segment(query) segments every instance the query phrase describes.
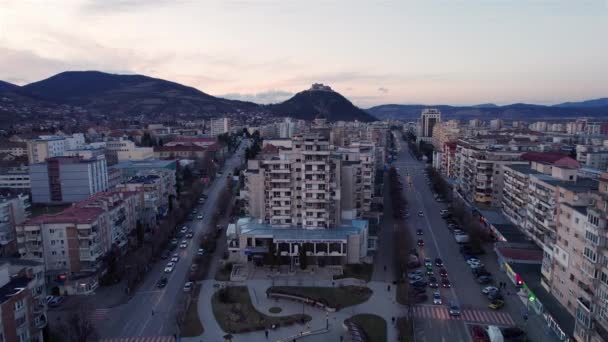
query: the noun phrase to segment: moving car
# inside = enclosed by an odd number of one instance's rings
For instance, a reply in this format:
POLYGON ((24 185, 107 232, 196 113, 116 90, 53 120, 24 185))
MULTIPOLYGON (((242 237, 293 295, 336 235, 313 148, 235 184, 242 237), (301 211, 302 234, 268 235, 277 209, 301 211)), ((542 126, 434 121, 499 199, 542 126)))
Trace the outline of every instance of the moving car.
POLYGON ((419 217, 423 217, 424 216, 424 212, 422 211, 418 211, 418 215, 419 217))
POLYGON ((420 239, 417 241, 417 245, 422 247, 423 246, 425 245, 424 240, 420 239))
POLYGON ((197 218, 198 220, 202 220, 203 219, 203 215, 198 215, 197 218))
POLYGON ((442 304, 442 301, 441 296, 439 291, 437 291, 433 293, 433 304, 440 305, 442 304))
POLYGON ((422 229, 418 229, 416 232, 416 235, 420 235, 419 236, 423 235, 423 233, 422 229))
POLYGON ((439 272, 441 277, 447 277, 447 270, 445 268, 441 268, 439 272))
POLYGON ((174 256, 171 258, 171 262, 176 263, 179 261, 179 256, 174 256))
POLYGON ((203 256, 205 252, 204 250, 205 249, 199 248, 196 254, 198 255, 196 256, 203 256))
POLYGON ((169 280, 165 277, 161 277, 157 282, 156 284, 157 288, 163 288, 167 285, 168 281, 169 280))
POLYGON ((443 267, 443 262, 441 258, 436 258, 435 261, 435 265, 438 267, 443 267))
POLYGON ((429 258, 425 258, 424 262, 425 266, 425 267, 429 268, 433 268, 432 267, 433 264, 431 259, 429 258))
POLYGON ((193 287, 193 283, 191 282, 187 282, 184 284, 183 291, 185 292, 189 292, 191 291, 193 287))
POLYGON ((438 288, 439 286, 437 278, 433 276, 429 276, 431 277, 428 277, 428 286, 431 288, 438 288))
POLYGON ((460 307, 454 302, 451 302, 449 305, 449 314, 452 316, 456 316, 456 317, 461 315, 460 307))
POLYGON ((447 277, 446 278, 442 278, 441 284, 443 288, 451 288, 451 283, 447 277))
POLYGON ((173 262, 169 262, 164 269, 165 274, 166 273, 170 273, 174 270, 175 264, 173 262))
POLYGON ((183 240, 180 245, 179 247, 183 249, 187 248, 188 244, 186 240, 183 240))
POLYGON ((503 300, 499 299, 495 299, 490 303, 488 307, 491 309, 496 310, 497 310, 503 307, 505 303, 504 302, 503 300))

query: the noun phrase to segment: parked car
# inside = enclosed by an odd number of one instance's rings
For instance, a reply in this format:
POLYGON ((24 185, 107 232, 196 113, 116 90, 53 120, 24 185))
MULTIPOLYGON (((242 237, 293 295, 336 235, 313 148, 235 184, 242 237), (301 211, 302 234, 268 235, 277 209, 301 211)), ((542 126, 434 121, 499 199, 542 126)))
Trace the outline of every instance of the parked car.
POLYGON ((488 294, 492 292, 495 292, 500 290, 494 286, 488 286, 482 289, 482 293, 487 295, 488 294))
POLYGON ((480 326, 476 325, 471 327, 471 337, 473 338, 473 342, 489 342, 489 338, 486 333, 484 329, 480 326))
POLYGON ((169 262, 164 269, 165 274, 166 273, 170 273, 174 270, 175 264, 173 262, 169 262))
POLYGON ((502 329, 502 333, 504 338, 508 339, 520 337, 524 335, 525 335, 525 333, 522 329, 515 327, 510 327, 502 329))
POLYGON ((163 288, 167 285, 168 281, 169 280, 165 277, 161 277, 157 282, 156 284, 157 288, 163 288))
POLYGON ((497 300, 504 300, 504 297, 500 291, 495 291, 487 294, 487 296, 490 301, 497 300))
POLYGON ((424 272, 421 270, 416 270, 408 273, 408 278, 411 279, 417 276, 423 276, 424 272))
POLYGON ((416 276, 418 275, 415 276, 411 278, 410 277, 409 283, 412 284, 416 282, 422 281, 424 279, 420 276, 416 276))
POLYGON ((203 219, 203 215, 198 215, 197 218, 198 220, 202 220, 203 219))
POLYGON ((455 302, 451 302, 449 305, 449 314, 452 316, 460 316, 461 313, 460 308, 455 302))
POLYGON ((205 250, 201 248, 200 247, 197 251, 197 256, 203 256, 205 252, 205 250))
POLYGON ((169 253, 168 251, 164 251, 163 254, 162 252, 160 258, 164 260, 168 258, 169 257, 169 253))
POLYGON ((186 240, 182 240, 180 244, 180 248, 185 249, 183 248, 187 248, 188 244, 188 241, 186 240))
POLYGON ((179 256, 174 256, 171 258, 171 262, 176 263, 179 261, 179 256))
POLYGON ((56 307, 60 306, 63 302, 64 301, 64 297, 60 296, 53 296, 48 302, 48 306, 51 307, 56 307))
POLYGON ((418 287, 423 288, 427 286, 427 284, 424 280, 420 280, 412 283, 410 284, 414 287, 418 287))
POLYGON ((442 301, 441 296, 439 291, 437 291, 433 293, 433 304, 440 305, 442 304, 442 301))
POLYGON ((492 282, 492 277, 484 275, 481 276, 477 278, 477 282, 481 284, 487 284, 492 282))
POLYGON ((495 299, 490 303, 488 307, 491 309, 496 310, 497 310, 503 307, 505 303, 504 302, 503 300, 499 299, 495 299))
POLYGON ((186 292, 190 292, 192 290, 193 286, 193 282, 187 282, 184 284, 183 291, 186 292))

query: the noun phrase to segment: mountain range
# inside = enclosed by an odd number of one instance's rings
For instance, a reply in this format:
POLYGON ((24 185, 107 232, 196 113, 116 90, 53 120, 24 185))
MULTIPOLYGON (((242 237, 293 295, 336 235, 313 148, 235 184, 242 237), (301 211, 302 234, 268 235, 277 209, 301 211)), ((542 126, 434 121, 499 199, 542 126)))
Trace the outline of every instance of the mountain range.
POLYGON ((310 120, 322 113, 331 121, 346 120, 374 121, 374 117, 356 106, 336 92, 318 91, 311 89, 299 93, 289 100, 278 104, 264 105, 212 96, 197 89, 173 82, 141 75, 121 75, 105 73, 97 71, 69 71, 58 74, 46 79, 19 87, 19 86, 5 82, 0 82, 0 96, 17 98, 16 102, 27 105, 28 101, 44 101, 49 105, 67 105, 81 107, 92 113, 98 113, 116 117, 141 115, 186 114, 197 116, 212 116, 224 113, 253 112, 261 112, 310 120))
POLYGON ((66 71, 43 80, 22 86, 0 81, 0 114, 11 115, 11 107, 2 104, 17 104, 19 109, 31 107, 38 111, 42 107, 46 113, 49 108, 80 107, 91 113, 105 115, 118 118, 143 115, 155 116, 169 114, 189 115, 195 117, 207 117, 221 115, 227 113, 262 113, 278 116, 289 116, 300 119, 311 120, 321 113, 330 121, 350 121, 357 120, 365 122, 386 119, 416 120, 420 116, 422 110, 429 107, 439 108, 444 118, 468 119, 473 118, 533 119, 537 118, 560 119, 580 117, 606 117, 608 113, 608 97, 579 102, 567 102, 551 106, 518 103, 504 106, 499 106, 491 103, 469 106, 453 106, 445 105, 431 106, 416 104, 410 105, 392 104, 377 106, 364 110, 354 105, 347 99, 327 86, 315 83, 310 89, 299 92, 284 102, 267 105, 212 96, 192 87, 173 82, 141 75, 122 75, 105 73, 97 71, 66 71))

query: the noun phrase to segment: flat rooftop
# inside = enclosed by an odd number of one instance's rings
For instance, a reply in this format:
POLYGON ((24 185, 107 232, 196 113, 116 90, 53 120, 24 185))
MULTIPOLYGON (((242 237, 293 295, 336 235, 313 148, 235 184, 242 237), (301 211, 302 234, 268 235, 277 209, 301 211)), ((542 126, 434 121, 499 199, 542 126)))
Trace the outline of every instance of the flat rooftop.
POLYGON ((325 229, 306 229, 298 227, 273 227, 267 224, 257 222, 254 218, 241 218, 236 222, 237 228, 242 234, 271 237, 276 240, 343 240, 347 239, 349 235, 359 234, 368 227, 368 221, 364 220, 353 220, 338 227, 325 229))

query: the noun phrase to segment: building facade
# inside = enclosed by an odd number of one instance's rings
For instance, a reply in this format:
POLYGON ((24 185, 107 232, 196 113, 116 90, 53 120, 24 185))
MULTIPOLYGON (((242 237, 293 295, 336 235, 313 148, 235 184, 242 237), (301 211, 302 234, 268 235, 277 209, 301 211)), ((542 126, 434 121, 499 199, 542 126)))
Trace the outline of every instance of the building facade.
POLYGON ((432 143, 433 129, 434 127, 441 122, 441 113, 438 109, 429 108, 423 110, 420 117, 418 125, 418 130, 417 141, 423 141, 428 143, 432 143))

